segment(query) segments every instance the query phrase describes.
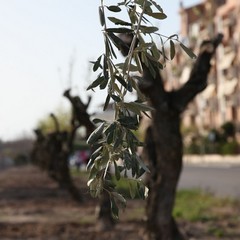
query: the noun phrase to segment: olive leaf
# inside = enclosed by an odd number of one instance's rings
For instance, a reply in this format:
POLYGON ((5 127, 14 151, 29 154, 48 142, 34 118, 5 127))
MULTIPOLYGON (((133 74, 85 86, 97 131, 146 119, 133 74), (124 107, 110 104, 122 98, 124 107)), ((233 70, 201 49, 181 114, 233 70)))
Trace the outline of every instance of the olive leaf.
POLYGON ((175 56, 175 46, 173 41, 171 39, 170 42, 170 55, 171 61, 175 56))
POLYGON ((120 12, 121 10, 121 8, 117 6, 111 5, 112 6, 107 6, 107 8, 109 11, 116 12, 120 12))
POLYGON ((187 47, 182 43, 180 43, 181 48, 182 48, 191 59, 196 59, 196 55, 191 51, 192 50, 187 47))
POLYGON ((132 24, 128 22, 122 20, 114 17, 108 17, 108 19, 112 22, 117 25, 132 26, 132 24))

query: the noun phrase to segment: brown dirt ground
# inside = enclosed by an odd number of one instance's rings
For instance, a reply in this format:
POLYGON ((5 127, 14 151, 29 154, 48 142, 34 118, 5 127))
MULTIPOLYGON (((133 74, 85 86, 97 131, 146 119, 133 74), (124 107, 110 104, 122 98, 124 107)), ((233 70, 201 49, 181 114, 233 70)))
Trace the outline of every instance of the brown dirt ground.
MULTIPOLYGON (((144 214, 143 210, 144 202, 139 200, 129 200, 127 208, 120 216, 120 220, 112 231, 98 232, 95 226, 97 200, 90 197, 87 190, 86 183, 80 179, 75 179, 78 186, 84 197, 84 203, 75 203, 69 196, 67 192, 58 188, 57 184, 53 181, 44 173, 34 166, 23 166, 25 167, 11 168, 6 170, 0 171, 0 240, 8 240, 12 239, 25 240, 104 240, 142 240, 144 222, 143 219, 144 214)), ((240 227, 239 210, 233 209, 221 209, 220 213, 224 216, 221 221, 217 220, 208 223, 200 222, 188 223, 190 222, 179 221, 179 226, 189 240, 199 239, 208 240, 223 239, 240 240, 240 227), (216 228, 222 230, 221 238, 217 238, 216 228)))

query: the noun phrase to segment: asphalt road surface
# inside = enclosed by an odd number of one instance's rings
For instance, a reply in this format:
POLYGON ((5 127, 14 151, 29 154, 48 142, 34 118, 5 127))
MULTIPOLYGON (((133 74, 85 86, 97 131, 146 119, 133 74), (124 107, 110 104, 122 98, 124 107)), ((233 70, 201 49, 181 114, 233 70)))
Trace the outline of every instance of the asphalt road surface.
POLYGON ((199 166, 189 165, 185 165, 180 179, 179 185, 179 189, 183 189, 200 188, 211 192, 218 196, 227 197, 240 198, 240 166, 231 166, 227 165, 217 166, 205 166, 197 165, 199 166))

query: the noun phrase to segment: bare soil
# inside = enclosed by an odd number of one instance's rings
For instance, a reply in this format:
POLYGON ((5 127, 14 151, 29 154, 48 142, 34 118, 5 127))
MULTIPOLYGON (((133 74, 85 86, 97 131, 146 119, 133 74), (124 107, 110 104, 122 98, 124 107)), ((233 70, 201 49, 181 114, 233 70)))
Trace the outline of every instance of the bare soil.
MULTIPOLYGON (((120 216, 120 221, 116 223, 114 229, 107 231, 99 231, 96 226, 96 213, 97 199, 94 199, 89 196, 85 181, 81 179, 75 179, 76 182, 84 198, 83 203, 78 203, 72 200, 68 193, 65 190, 59 189, 58 185, 53 181, 43 172, 33 166, 24 166, 22 167, 15 167, 5 170, 0 171, 0 240, 11 240, 15 239, 22 240, 100 240, 142 240, 144 223, 144 201, 136 200, 129 200, 127 208, 120 216)), ((206 222, 196 222, 192 223, 183 221, 179 221, 179 226, 189 240, 199 239, 208 240, 225 239, 240 240, 240 210, 231 208, 219 209, 219 214, 223 216, 222 218, 206 222)))

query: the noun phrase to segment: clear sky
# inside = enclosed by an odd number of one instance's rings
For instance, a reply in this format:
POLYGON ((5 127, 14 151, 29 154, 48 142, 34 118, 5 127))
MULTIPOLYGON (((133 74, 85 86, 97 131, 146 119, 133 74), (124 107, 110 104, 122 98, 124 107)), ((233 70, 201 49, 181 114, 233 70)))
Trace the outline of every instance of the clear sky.
MULTIPOLYGON (((103 41, 98 13, 98 8, 100 1, 88 0, 89 1, 73 0, 0 0, 0 120, 0 139, 5 140, 10 140, 31 134, 39 119, 54 111, 61 106, 67 106, 68 102, 62 96, 63 91, 70 86, 73 88, 74 94, 78 94, 84 99, 86 99, 86 93, 85 89, 94 78, 90 68, 89 61, 95 60, 103 51, 103 41)), ((179 29, 179 15, 178 17, 179 4, 179 0, 156 1, 161 5, 164 11, 168 16, 167 20, 157 23, 161 33, 168 35, 178 33, 179 29)), ((93 96, 92 110, 104 101, 104 94, 98 93, 93 96)), ((202 1, 199 0, 184 0, 184 5, 189 6, 202 1)), ((106 3, 116 3, 117 1, 110 0, 106 3)))

